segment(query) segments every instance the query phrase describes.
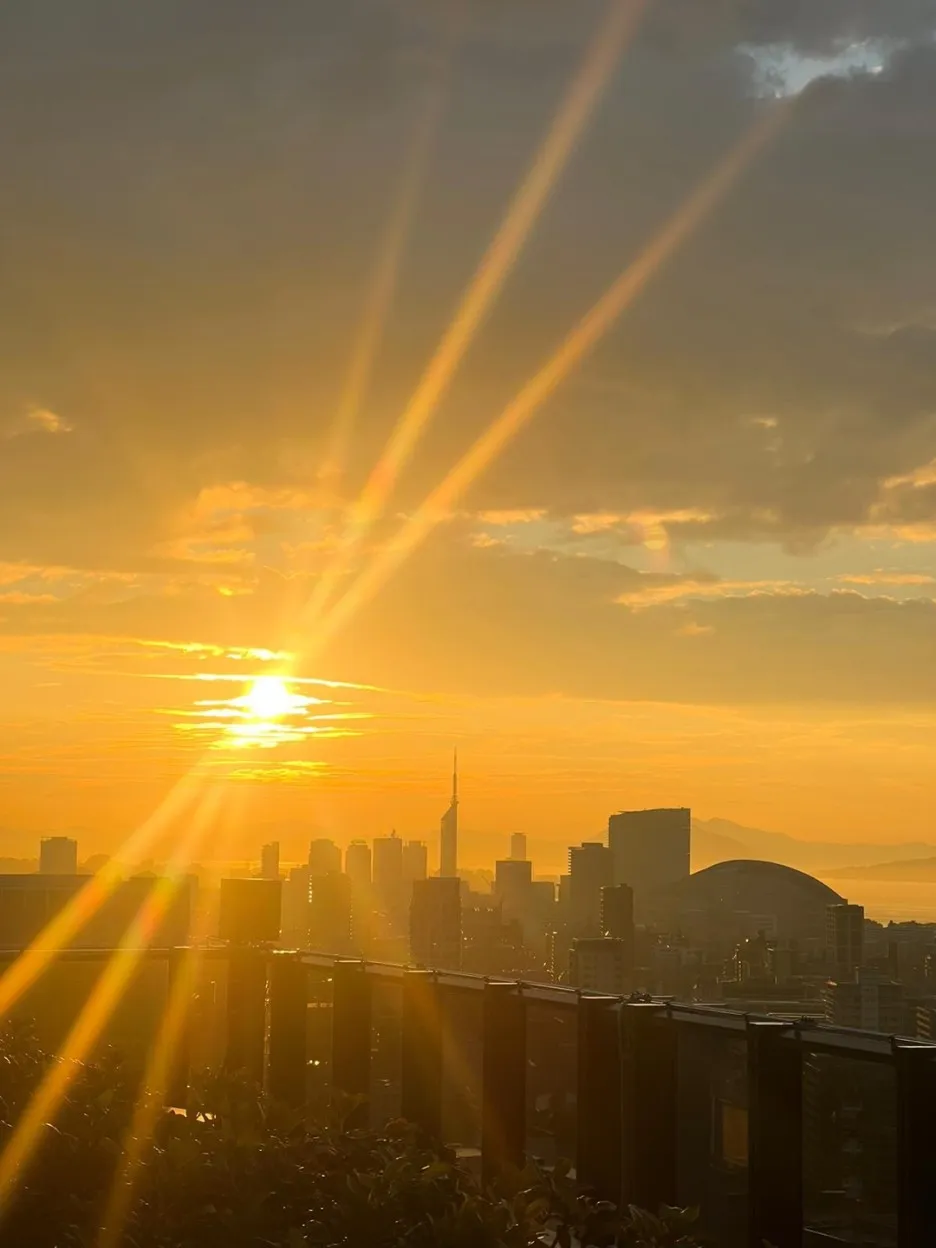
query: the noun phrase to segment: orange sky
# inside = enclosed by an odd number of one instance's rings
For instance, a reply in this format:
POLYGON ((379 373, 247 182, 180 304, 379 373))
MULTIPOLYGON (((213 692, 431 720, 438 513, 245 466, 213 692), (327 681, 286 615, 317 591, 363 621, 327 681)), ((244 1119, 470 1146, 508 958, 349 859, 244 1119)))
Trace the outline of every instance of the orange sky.
POLYGON ((222 31, 144 2, 135 24, 88 17, 75 28, 60 0, 31 15, 0 18, 0 81, 21 126, 2 137, 6 234, 0 358, 0 821, 5 853, 31 853, 38 834, 76 829, 85 853, 114 850, 189 774, 221 798, 236 855, 277 834, 297 857, 310 836, 435 835, 448 795, 451 748, 461 753, 465 861, 485 866, 522 829, 544 870, 558 870, 566 843, 599 835, 612 809, 662 803, 819 840, 936 841, 936 448, 935 45, 912 0, 899 0, 843 29, 835 4, 763 25, 758 16, 692 21, 671 5, 576 3, 469 3, 454 26, 425 0, 349 0, 269 9, 227 0, 222 31), (259 744, 229 732, 255 679, 282 676, 296 700, 259 744))

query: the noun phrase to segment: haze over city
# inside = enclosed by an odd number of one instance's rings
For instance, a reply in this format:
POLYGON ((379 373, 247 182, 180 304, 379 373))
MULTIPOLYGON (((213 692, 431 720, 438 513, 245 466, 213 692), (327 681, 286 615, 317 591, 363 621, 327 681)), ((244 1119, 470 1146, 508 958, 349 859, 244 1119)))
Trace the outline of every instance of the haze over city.
POLYGON ((0 13, 0 1248, 544 1248, 703 1248, 924 1248, 936 1232, 936 0, 5 0, 0 13))

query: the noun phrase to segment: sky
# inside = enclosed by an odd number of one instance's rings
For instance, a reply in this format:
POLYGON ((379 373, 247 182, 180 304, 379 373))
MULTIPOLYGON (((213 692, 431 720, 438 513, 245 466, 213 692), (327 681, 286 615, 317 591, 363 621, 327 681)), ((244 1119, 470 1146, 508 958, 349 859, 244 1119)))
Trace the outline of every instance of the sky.
POLYGON ((176 838, 209 792, 225 811, 200 852, 251 853, 273 833, 296 858, 311 836, 436 835, 459 747, 464 861, 485 865, 521 829, 545 868, 557 869, 565 844, 598 837, 613 809, 664 804, 821 840, 936 840, 936 164, 936 10, 925 0, 317 0, 33 0, 0 10, 0 741, 0 853, 30 853, 39 834, 76 830, 85 853, 116 852, 142 826, 176 838), (463 298, 524 184, 499 273, 459 322, 463 298), (555 353, 610 288, 615 305, 559 360, 555 353), (465 330, 439 375, 437 347, 454 324, 465 330))

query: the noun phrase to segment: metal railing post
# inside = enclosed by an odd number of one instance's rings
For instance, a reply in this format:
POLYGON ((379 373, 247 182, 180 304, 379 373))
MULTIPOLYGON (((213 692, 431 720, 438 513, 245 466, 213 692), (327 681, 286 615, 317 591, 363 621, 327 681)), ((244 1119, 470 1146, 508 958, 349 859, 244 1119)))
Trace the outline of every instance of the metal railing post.
POLYGON ((524 1002, 518 984, 507 982, 487 982, 483 991, 482 1120, 482 1170, 488 1179, 504 1168, 521 1168, 524 1161, 526 1134, 526 1025, 524 1002))
POLYGON ((668 1018, 665 1008, 657 1004, 626 1003, 620 1013, 622 1050, 622 1137, 624 1201, 655 1212, 662 1204, 675 1205, 677 1192, 676 1167, 677 1073, 677 1024, 668 1018))
POLYGON ((225 1066, 230 1071, 243 1073, 255 1083, 262 1084, 264 1072, 266 1027, 267 955, 263 950, 246 947, 232 947, 228 955, 228 965, 225 1066))
POLYGON ((748 1177, 749 1241, 752 1248, 761 1248, 767 1242, 775 1248, 800 1248, 803 1237, 803 1126, 802 1050, 798 1038, 787 1023, 772 1021, 750 1021, 747 1028, 748 1069, 748 1177))
POLYGON ((897 1094, 898 1248, 915 1248, 936 1243, 936 1120, 936 1046, 896 1044, 895 1051, 897 1094))
POLYGON ((434 972, 407 968, 403 977, 402 1014, 401 1097, 401 1116, 418 1126, 434 1139, 440 1139, 442 1132, 442 1022, 439 990, 434 972))
POLYGON ((620 1015, 621 1003, 614 998, 581 996, 578 1003, 576 1174, 579 1181, 601 1198, 620 1203, 622 1190, 622 1123, 619 1108, 621 1101, 620 1015))
MULTIPOLYGON (((332 1052, 331 1065, 333 1090, 340 1095, 355 1097, 367 1097, 370 1090, 372 985, 364 964, 358 961, 338 960, 333 967, 332 1026, 332 1052)), ((367 1121, 367 1106, 362 1104, 349 1118, 348 1125, 362 1126, 367 1121)))
POLYGON ((270 963, 269 999, 269 1029, 267 1067, 267 1088, 273 1098, 297 1108, 305 1104, 307 1097, 306 1091, 308 976, 306 966, 295 954, 273 953, 270 963))

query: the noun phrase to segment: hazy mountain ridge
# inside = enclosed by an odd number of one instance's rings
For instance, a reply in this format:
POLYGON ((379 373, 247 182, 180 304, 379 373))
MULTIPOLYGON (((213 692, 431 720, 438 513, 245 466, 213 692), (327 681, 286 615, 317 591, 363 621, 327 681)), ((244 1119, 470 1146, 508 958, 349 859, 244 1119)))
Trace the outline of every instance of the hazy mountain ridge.
POLYGON ((889 883, 936 883, 936 856, 925 858, 883 862, 866 866, 850 867, 826 871, 826 876, 830 879, 841 878, 889 883))
MULTIPOLYGON (((717 862, 735 858, 747 858, 777 862, 813 874, 836 875, 843 878, 862 878, 861 872, 874 872, 883 868, 899 868, 905 864, 930 863, 936 879, 936 845, 924 842, 906 842, 895 844, 803 841, 788 835, 744 826, 728 820, 716 818, 708 820, 693 819, 692 870, 698 870, 717 862)), ((869 876, 863 878, 898 879, 920 879, 918 874, 869 876)))

